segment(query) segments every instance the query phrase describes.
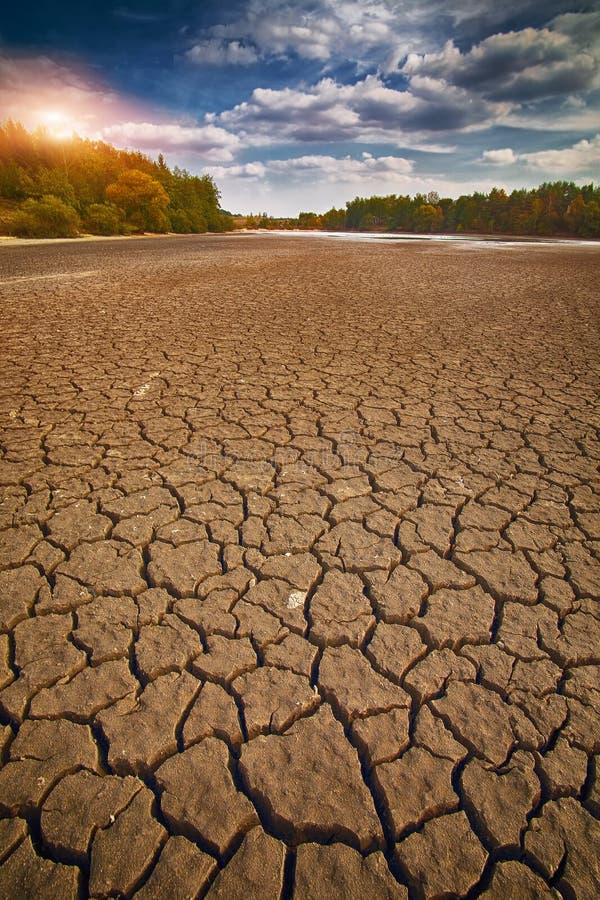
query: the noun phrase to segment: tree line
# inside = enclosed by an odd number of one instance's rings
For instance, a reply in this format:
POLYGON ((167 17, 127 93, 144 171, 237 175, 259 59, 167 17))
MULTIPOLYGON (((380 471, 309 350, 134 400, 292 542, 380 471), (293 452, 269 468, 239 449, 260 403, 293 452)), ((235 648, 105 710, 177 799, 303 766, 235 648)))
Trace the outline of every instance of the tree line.
POLYGON ((161 154, 156 162, 140 152, 118 150, 107 143, 79 138, 57 139, 41 127, 30 133, 19 122, 7 121, 0 125, 0 233, 26 237, 68 237, 83 232, 99 235, 108 235, 156 232, 198 233, 207 231, 222 232, 232 228, 232 217, 221 209, 219 191, 210 175, 197 176, 177 167, 170 169, 161 154))
POLYGON ((600 187, 590 184, 581 186, 567 181, 545 183, 536 188, 507 191, 496 187, 488 193, 475 192, 455 198, 441 198, 433 191, 427 194, 356 197, 343 208, 333 208, 322 214, 302 212, 295 218, 274 218, 265 213, 259 216, 233 217, 220 208, 220 194, 211 176, 197 176, 177 167, 169 169, 161 153, 156 162, 140 152, 119 150, 104 142, 74 137, 58 140, 41 127, 30 133, 19 123, 10 120, 0 125, 0 233, 32 237, 74 236, 82 232, 104 235, 149 232, 198 233, 208 231, 218 232, 240 227, 321 229, 331 231, 432 232, 498 234, 600 236, 600 187))
POLYGON ((334 208, 320 215, 313 212, 301 212, 297 218, 246 217, 245 227, 314 229, 332 231, 510 234, 545 236, 573 235, 583 237, 600 237, 600 187, 590 184, 582 186, 565 181, 541 184, 538 188, 514 190, 510 193, 496 187, 488 193, 476 192, 453 199, 440 197, 436 192, 417 194, 413 197, 393 194, 386 196, 358 197, 346 203, 346 208, 334 208))

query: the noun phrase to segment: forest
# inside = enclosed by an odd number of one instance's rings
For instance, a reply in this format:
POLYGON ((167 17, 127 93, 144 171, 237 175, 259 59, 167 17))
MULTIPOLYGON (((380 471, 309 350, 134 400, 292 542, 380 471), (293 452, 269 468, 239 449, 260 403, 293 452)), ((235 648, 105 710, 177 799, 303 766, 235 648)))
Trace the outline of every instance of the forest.
POLYGON ((274 218, 265 213, 259 216, 233 216, 221 209, 219 190, 210 175, 197 176, 175 166, 171 170, 160 153, 156 162, 140 152, 119 150, 109 144, 74 136, 58 139, 42 128, 29 132, 19 123, 8 121, 0 125, 0 234, 28 237, 67 237, 82 234, 109 235, 145 233, 180 233, 223 232, 237 228, 296 229, 339 231, 499 234, 515 235, 600 237, 600 186, 562 181, 541 184, 538 188, 507 191, 495 187, 488 193, 475 192, 455 198, 442 198, 434 191, 427 194, 359 197, 324 213, 300 212, 297 218, 274 218))
POLYGON ((476 192, 453 199, 439 197, 436 191, 411 197, 393 194, 388 196, 357 197, 346 203, 346 208, 332 209, 321 215, 311 212, 301 212, 297 218, 275 219, 266 215, 246 217, 245 227, 314 229, 332 231, 500 234, 515 235, 600 237, 600 186, 589 185, 579 186, 572 182, 559 181, 540 185, 533 189, 512 190, 511 194, 500 188, 493 188, 488 194, 476 192))
POLYGON ((69 237, 84 233, 103 235, 174 232, 179 233, 222 232, 232 229, 232 218, 220 209, 220 194, 212 178, 206 175, 197 177, 175 166, 171 171, 161 154, 155 162, 142 153, 119 150, 104 142, 88 140, 75 136, 59 140, 41 128, 29 133, 20 123, 8 121, 0 125, 0 233, 26 237, 69 237))

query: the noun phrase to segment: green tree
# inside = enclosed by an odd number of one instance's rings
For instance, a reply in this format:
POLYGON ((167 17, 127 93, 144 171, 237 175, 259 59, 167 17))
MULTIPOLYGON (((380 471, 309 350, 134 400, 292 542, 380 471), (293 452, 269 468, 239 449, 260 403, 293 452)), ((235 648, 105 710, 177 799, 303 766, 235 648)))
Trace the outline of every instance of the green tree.
POLYGON ((298 216, 298 226, 303 229, 318 229, 320 226, 320 219, 316 213, 312 212, 300 212, 298 216))
POLYGON ((581 231, 582 236, 589 237, 600 237, 600 202, 596 200, 591 200, 585 204, 584 215, 581 231))
POLYGON ((456 222, 455 201, 451 198, 441 198, 439 202, 439 207, 441 208, 443 217, 443 231, 452 232, 456 230, 456 222))
POLYGON ((443 213, 441 207, 428 204, 420 204, 417 209, 415 215, 415 227, 418 232, 432 232, 441 230, 443 222, 443 213))
POLYGON ((77 202, 76 193, 65 172, 55 168, 51 168, 41 167, 33 180, 31 192, 34 196, 43 196, 52 195, 57 197, 69 205, 76 206, 77 202))
POLYGON ((122 173, 116 182, 106 187, 106 198, 122 210, 125 216, 126 223, 136 231, 148 231, 163 232, 168 230, 170 224, 167 215, 167 209, 170 199, 160 182, 146 173, 136 169, 132 169, 122 173))
POLYGON ((172 230, 176 233, 191 233, 193 230, 189 215, 184 210, 179 209, 172 212, 170 216, 172 230))
POLYGON ((583 224, 585 216, 586 205, 582 195, 578 194, 570 203, 565 214, 565 221, 569 230, 575 234, 580 234, 583 224))
POLYGON ((346 223, 346 214, 344 209, 337 209, 333 208, 322 215, 321 220, 323 229, 330 231, 343 230, 346 223))
POLYGON ((414 213, 415 205, 409 196, 394 196, 391 208, 391 212, 389 226, 389 231, 398 231, 403 232, 412 231, 414 227, 414 213))
POLYGON ((16 200, 25 198, 31 194, 33 190, 33 181, 20 166, 18 166, 14 160, 9 159, 4 162, 0 162, 0 196, 7 199, 12 199, 16 200))
POLYGON ((65 203, 55 196, 48 195, 38 199, 30 198, 22 204, 13 221, 12 233, 19 237, 36 238, 46 237, 48 238, 73 237, 77 235, 79 227, 79 218, 75 209, 65 203))
POLYGON ((487 226, 486 231, 492 233, 503 232, 507 231, 508 222, 507 219, 507 211, 508 197, 503 189, 498 189, 494 187, 487 198, 487 226))
POLYGON ((96 235, 114 235, 123 233, 124 229, 123 215, 119 209, 112 204, 91 204, 86 211, 84 218, 84 228, 90 233, 96 235))
POLYGON ((534 196, 531 202, 529 213, 526 224, 526 230, 531 233, 540 233, 543 223, 544 206, 543 201, 540 197, 534 196))
POLYGON ((375 230, 379 224, 379 220, 374 214, 373 212, 369 211, 364 214, 360 221, 359 226, 359 230, 369 232, 375 230))

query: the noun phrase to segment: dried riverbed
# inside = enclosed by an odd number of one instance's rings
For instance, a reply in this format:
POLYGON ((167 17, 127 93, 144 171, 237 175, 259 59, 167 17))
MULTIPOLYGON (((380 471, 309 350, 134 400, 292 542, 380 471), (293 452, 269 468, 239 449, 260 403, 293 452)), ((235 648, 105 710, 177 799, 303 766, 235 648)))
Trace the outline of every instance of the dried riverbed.
POLYGON ((0 394, 0 897, 354 897, 598 897, 599 871, 600 628, 598 606, 598 248, 514 245, 507 251, 442 243, 375 243, 234 235, 0 247, 0 290, 3 337, 0 394))

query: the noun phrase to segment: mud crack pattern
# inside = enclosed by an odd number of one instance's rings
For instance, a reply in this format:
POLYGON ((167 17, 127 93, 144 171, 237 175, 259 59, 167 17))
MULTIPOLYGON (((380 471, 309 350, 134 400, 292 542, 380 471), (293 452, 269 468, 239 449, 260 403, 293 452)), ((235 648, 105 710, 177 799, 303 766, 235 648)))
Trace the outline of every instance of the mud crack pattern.
POLYGON ((599 893, 600 617, 598 605, 598 256, 595 248, 484 249, 225 236, 1 248, 3 337, 0 424, 0 897, 274 898, 597 897, 599 893))

